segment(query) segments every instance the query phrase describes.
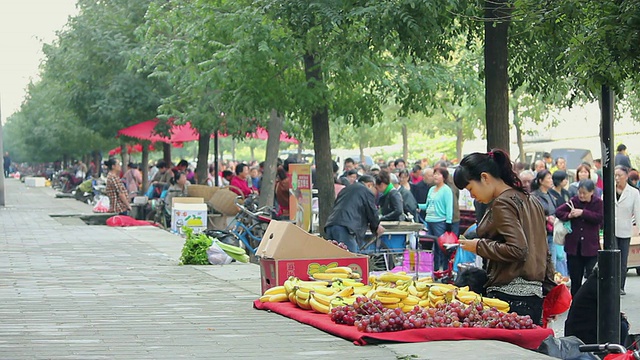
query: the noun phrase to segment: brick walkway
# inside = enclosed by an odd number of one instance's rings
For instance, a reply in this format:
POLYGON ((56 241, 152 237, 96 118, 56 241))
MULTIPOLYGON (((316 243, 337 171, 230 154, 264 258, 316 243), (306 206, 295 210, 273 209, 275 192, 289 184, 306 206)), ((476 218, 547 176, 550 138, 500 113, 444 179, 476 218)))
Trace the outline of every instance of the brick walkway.
POLYGON ((177 266, 182 243, 179 237, 155 228, 110 228, 103 226, 88 226, 74 219, 50 217, 54 214, 90 213, 90 207, 72 199, 55 199, 53 190, 46 188, 28 188, 16 180, 7 179, 7 206, 0 211, 0 359, 179 359, 230 358, 263 359, 269 356, 282 359, 322 356, 328 358, 371 359, 394 359, 416 354, 420 359, 446 359, 472 356, 476 359, 494 359, 508 354, 510 358, 542 359, 547 357, 499 342, 442 342, 358 347, 349 342, 275 314, 252 309, 252 301, 260 295, 259 270, 257 265, 233 264, 226 266, 177 266))

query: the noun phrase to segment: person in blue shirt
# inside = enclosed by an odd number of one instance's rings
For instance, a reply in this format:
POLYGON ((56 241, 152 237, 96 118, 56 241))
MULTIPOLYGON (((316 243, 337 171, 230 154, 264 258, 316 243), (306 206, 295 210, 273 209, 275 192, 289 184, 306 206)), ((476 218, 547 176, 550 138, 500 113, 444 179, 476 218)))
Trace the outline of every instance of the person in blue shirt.
MULTIPOLYGON (((439 237, 447 231, 452 231, 452 223, 454 207, 453 200, 453 193, 450 187, 446 184, 449 174, 446 168, 440 167, 433 170, 434 185, 429 190, 425 204, 419 204, 420 210, 426 210, 426 215, 425 220, 429 234, 439 237)), ((435 242, 433 248, 434 266, 434 270, 442 270, 448 268, 448 260, 445 255, 435 242)))

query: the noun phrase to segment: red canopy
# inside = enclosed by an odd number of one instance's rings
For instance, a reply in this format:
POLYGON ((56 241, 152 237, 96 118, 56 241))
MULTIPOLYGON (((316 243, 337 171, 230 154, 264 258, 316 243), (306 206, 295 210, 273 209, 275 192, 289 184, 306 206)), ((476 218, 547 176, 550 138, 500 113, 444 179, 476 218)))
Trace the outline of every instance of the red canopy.
MULTIPOLYGON (((122 129, 118 131, 118 136, 122 135, 139 139, 152 141, 173 142, 185 142, 199 140, 199 135, 197 130, 192 127, 190 121, 183 125, 172 125, 169 130, 170 134, 169 138, 156 134, 155 128, 160 120, 156 118, 122 129)), ((268 133, 264 128, 258 127, 254 133, 246 133, 248 137, 264 140, 268 139, 268 133)), ((280 135, 280 141, 292 143, 298 144, 298 140, 292 137, 283 130, 280 135)), ((219 137, 226 137, 229 135, 217 133, 219 137)), ((173 119, 168 120, 172 123, 173 119)))

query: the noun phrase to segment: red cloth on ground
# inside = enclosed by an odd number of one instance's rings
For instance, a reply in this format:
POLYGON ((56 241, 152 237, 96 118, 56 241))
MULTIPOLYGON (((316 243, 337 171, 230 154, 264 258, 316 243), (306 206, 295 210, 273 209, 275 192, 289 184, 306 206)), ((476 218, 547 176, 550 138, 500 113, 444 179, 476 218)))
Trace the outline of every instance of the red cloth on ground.
POLYGON ((258 300, 254 300, 254 308, 261 310, 269 310, 303 323, 312 326, 336 336, 352 341, 356 345, 364 345, 385 342, 403 342, 407 343, 418 342, 454 340, 495 340, 508 342, 529 349, 537 349, 544 339, 550 335, 554 335, 554 330, 542 328, 522 330, 489 329, 485 328, 430 328, 406 330, 397 332, 375 333, 363 333, 358 331, 355 326, 336 324, 327 315, 301 309, 289 302, 273 303, 262 303, 258 300))
POLYGON ((106 225, 114 227, 142 226, 147 226, 154 225, 147 221, 137 220, 132 217, 124 215, 117 215, 111 217, 106 220, 106 225))

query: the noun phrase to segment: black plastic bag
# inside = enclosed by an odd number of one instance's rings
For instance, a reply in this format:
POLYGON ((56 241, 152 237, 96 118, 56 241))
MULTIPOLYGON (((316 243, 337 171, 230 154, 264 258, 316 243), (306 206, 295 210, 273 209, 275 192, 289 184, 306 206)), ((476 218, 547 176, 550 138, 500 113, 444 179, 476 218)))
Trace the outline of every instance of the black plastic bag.
POLYGON ((537 350, 539 352, 555 358, 567 360, 599 360, 598 357, 590 353, 581 353, 578 346, 585 344, 580 339, 574 336, 563 337, 557 338, 551 335, 550 334, 542 343, 537 350))

